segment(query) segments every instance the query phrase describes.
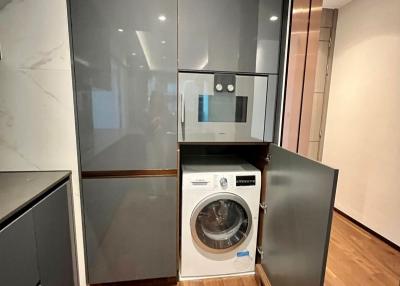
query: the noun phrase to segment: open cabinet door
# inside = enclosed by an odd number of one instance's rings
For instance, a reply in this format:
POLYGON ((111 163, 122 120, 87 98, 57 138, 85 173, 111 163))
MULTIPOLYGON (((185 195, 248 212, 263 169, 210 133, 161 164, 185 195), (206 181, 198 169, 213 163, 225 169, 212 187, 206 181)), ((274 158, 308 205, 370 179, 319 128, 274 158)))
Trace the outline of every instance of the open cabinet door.
POLYGON ((312 286, 323 285, 329 241, 332 214, 338 174, 338 170, 326 166, 281 148, 271 143, 269 149, 270 159, 266 176, 266 193, 265 202, 267 206, 262 225, 262 256, 261 263, 270 281, 273 286, 312 286))

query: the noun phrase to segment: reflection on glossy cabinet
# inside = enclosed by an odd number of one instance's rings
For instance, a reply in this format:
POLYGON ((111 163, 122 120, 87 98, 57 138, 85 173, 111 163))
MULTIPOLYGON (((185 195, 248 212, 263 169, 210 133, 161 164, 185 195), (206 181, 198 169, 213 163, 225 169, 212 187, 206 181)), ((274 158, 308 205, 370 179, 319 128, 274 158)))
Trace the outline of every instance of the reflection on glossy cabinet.
POLYGON ((90 1, 70 0, 73 44, 73 54, 81 159, 82 171, 99 170, 131 170, 176 168, 176 86, 177 76, 176 72, 177 38, 177 5, 176 0, 149 0, 127 1, 123 0, 107 1, 90 1))
POLYGON ((211 0, 178 0, 178 28, 179 38, 178 47, 179 69, 230 71, 237 72, 278 73, 282 12, 283 0, 211 0))
POLYGON ((159 177, 155 178, 103 179, 89 179, 83 180, 83 192, 87 263, 89 283, 100 283, 176 276, 177 267, 176 262, 176 177, 159 177))

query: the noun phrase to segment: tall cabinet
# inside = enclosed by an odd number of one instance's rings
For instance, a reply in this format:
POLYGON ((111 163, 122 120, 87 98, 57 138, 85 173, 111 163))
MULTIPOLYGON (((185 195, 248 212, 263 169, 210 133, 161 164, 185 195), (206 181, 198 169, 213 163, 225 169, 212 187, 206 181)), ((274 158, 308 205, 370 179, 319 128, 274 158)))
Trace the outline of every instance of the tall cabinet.
POLYGON ((110 1, 102 0, 90 1, 70 0, 69 4, 75 85, 80 156, 88 280, 89 284, 176 276, 176 221, 177 213, 176 169, 177 49, 177 0, 120 0, 110 1))

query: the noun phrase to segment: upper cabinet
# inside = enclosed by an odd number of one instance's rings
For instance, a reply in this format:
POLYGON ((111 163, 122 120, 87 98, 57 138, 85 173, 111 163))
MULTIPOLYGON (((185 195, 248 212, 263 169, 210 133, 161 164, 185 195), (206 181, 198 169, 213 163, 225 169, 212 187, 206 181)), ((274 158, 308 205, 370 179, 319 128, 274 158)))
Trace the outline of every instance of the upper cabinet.
POLYGON ((116 0, 112 1, 102 0, 70 0, 71 32, 72 36, 79 137, 82 171, 121 170, 134 170, 176 168, 176 117, 177 101, 176 97, 177 83, 177 0, 116 0))
POLYGON ((178 66, 180 70, 204 70, 274 74, 278 73, 283 0, 178 0, 178 66))

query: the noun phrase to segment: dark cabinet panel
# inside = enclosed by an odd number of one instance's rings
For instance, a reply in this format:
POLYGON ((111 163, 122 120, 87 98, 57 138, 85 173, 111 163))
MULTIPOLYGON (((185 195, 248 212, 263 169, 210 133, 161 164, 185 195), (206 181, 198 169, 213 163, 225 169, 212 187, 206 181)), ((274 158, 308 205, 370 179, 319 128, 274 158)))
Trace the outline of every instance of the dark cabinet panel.
POLYGON ((282 12, 282 0, 178 0, 178 35, 178 56, 180 69, 230 71, 266 73, 278 73, 282 12))
POLYGON ((177 272, 176 257, 176 177, 157 177, 155 178, 108 179, 89 179, 83 180, 83 191, 87 264, 89 283, 99 283, 165 277, 175 277, 177 272))
POLYGON ((36 286, 39 281, 38 267, 36 257, 36 248, 32 213, 28 212, 9 225, 4 229, 0 231, 0 284, 10 286, 36 286))
POLYGON ((32 209, 34 220, 36 237, 37 253, 41 283, 44 286, 69 286, 74 285, 73 257, 72 253, 70 224, 69 215, 69 204, 67 184, 65 184, 45 198, 37 205, 32 209))
POLYGON ((106 0, 92 1, 70 0, 73 49, 73 60, 75 71, 75 82, 79 132, 80 155, 83 171, 98 170, 131 170, 176 168, 176 117, 177 97, 176 93, 177 77, 177 0, 118 0, 110 1, 106 0))
POLYGON ((338 171, 271 144, 270 149, 271 158, 267 173, 267 192, 266 196, 267 210, 263 222, 263 240, 262 245, 263 253, 262 264, 270 279, 272 285, 287 286, 291 285, 308 286, 323 285, 330 231, 331 221, 338 171))

